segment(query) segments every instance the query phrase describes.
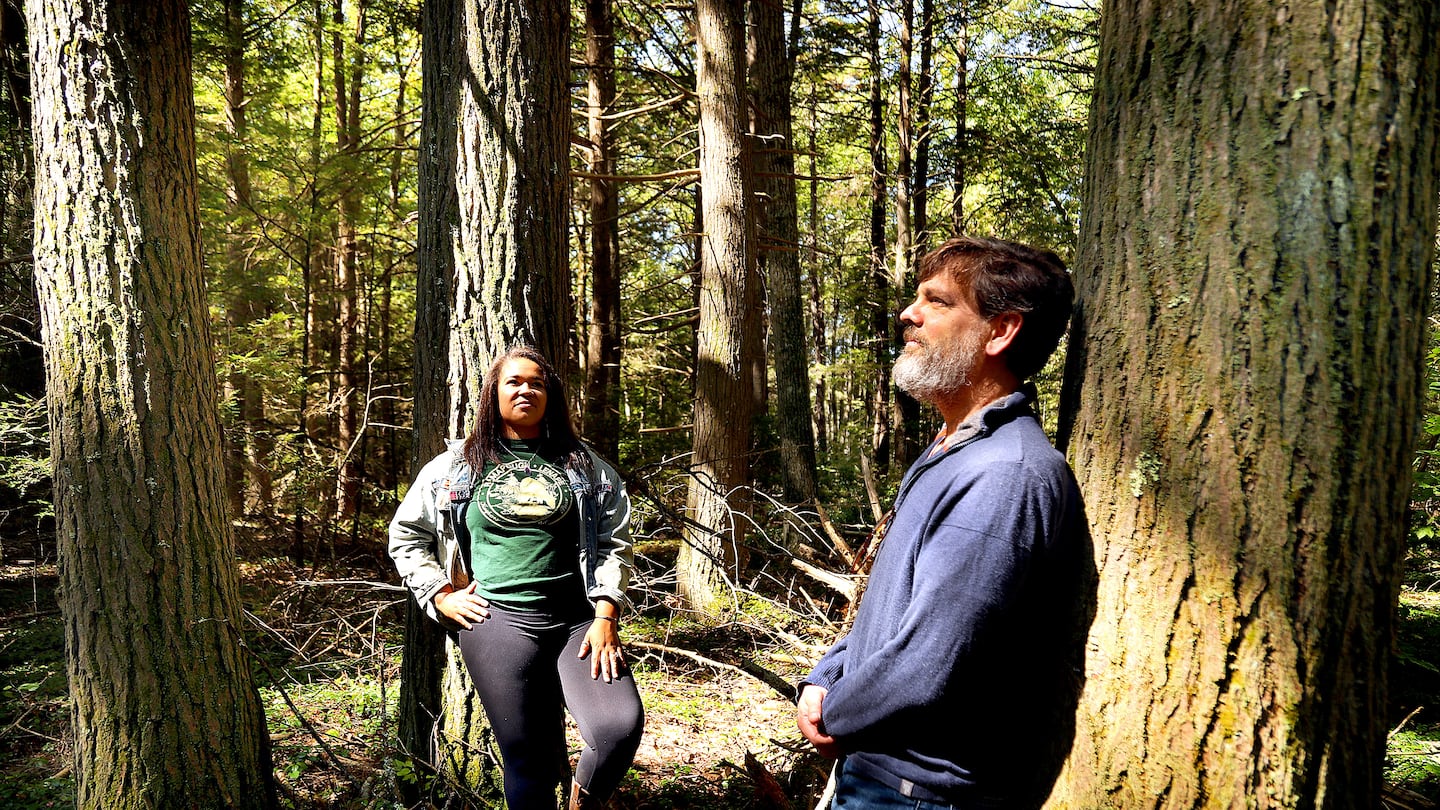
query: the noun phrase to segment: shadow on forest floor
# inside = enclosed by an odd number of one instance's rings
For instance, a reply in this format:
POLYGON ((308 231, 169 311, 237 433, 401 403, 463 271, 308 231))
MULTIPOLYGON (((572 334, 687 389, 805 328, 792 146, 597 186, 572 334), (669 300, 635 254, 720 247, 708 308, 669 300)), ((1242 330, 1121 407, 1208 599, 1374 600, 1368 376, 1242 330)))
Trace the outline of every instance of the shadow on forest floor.
MULTIPOLYGON (((394 575, 375 560, 330 563, 299 570, 284 560, 242 561, 242 599, 248 613, 247 642, 261 657, 254 668, 267 715, 282 806, 293 808, 402 808, 396 781, 408 769, 395 750, 402 594, 365 584, 390 582, 394 575)), ((626 627, 627 638, 652 644, 631 659, 647 708, 647 729, 634 767, 610 805, 613 810, 663 810, 780 807, 757 798, 753 774, 761 764, 797 809, 811 806, 825 779, 824 761, 802 747, 793 725, 793 707, 774 690, 747 676, 665 653, 672 644, 724 662, 757 657, 762 640, 740 624, 714 628, 649 616, 626 627)), ((0 806, 12 810, 74 806, 72 747, 61 620, 54 598, 58 572, 51 560, 15 560, 13 539, 6 546, 13 564, 0 567, 0 806)))
MULTIPOLYGON (((247 629, 248 642, 265 660, 255 668, 266 707, 283 806, 304 810, 327 808, 400 808, 396 781, 406 769, 394 746, 399 663, 400 594, 363 584, 391 581, 378 562, 335 563, 299 570, 282 560, 242 562, 242 597, 253 618, 247 629)), ((789 678, 799 674, 783 660, 766 658, 764 622, 744 621, 712 629, 651 612, 627 628, 629 639, 650 644, 633 663, 647 706, 646 734, 634 767, 611 804, 612 810, 714 810, 779 806, 758 796, 755 777, 770 773, 794 810, 811 807, 825 779, 824 762, 801 746, 791 720, 793 709, 776 691, 743 674, 667 653, 677 647, 726 664, 755 658, 789 678)), ((0 806, 13 810, 74 806, 72 747, 60 616, 53 599, 57 578, 54 562, 41 559, 0 566, 0 806)), ((1415 556, 1401 599, 1397 651, 1391 672, 1391 735, 1386 761, 1388 808, 1433 808, 1440 799, 1440 551, 1415 556)))

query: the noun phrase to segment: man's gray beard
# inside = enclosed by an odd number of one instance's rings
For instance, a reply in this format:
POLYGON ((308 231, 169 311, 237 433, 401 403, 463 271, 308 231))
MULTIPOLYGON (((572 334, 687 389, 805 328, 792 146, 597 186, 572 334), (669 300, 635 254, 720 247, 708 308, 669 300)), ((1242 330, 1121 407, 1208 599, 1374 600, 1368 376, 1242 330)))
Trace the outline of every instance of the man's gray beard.
POLYGON ((958 392, 971 383, 970 376, 977 365, 983 348, 981 334, 977 331, 965 335, 957 343, 947 346, 924 345, 917 351, 902 353, 893 366, 891 379, 899 389, 922 402, 935 403, 940 399, 958 392))

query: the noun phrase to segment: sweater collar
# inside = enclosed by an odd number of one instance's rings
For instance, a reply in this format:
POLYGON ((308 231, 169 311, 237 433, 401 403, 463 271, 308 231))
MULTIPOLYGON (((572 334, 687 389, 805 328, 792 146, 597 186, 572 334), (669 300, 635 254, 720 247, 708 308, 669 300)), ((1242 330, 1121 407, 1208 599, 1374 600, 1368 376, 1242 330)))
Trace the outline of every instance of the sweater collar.
POLYGON ((1036 397, 1036 390, 1031 382, 1024 382, 1018 390, 992 402, 960 424, 953 433, 946 436, 943 426, 922 459, 929 461, 964 446, 990 433, 1028 409, 1036 397))

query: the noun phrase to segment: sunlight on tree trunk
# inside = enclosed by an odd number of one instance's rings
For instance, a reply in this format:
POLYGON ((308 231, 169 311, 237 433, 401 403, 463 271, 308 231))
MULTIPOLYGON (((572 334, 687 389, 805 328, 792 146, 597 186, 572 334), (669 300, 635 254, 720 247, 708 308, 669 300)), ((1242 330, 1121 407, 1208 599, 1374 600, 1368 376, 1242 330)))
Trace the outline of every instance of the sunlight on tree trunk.
POLYGON ((700 158, 704 232, 700 244, 701 272, 693 449, 687 507, 694 524, 687 527, 677 564, 680 594, 687 604, 705 614, 717 614, 730 600, 727 577, 733 578, 744 560, 741 550, 744 533, 741 523, 732 512, 744 513, 746 506, 743 489, 748 482, 751 427, 752 382, 745 352, 747 330, 754 329, 747 291, 753 271, 753 221, 750 214, 750 165, 744 142, 746 128, 744 66, 743 4, 737 0, 702 0, 697 6, 697 88, 700 111, 700 158))
POLYGON ((267 808, 275 801, 264 715, 241 644, 244 625, 225 490, 217 408, 217 386, 200 253, 189 12, 176 0, 109 2, 32 0, 26 8, 31 40, 37 163, 35 255, 46 355, 67 665, 72 703, 77 804, 86 810, 166 807, 267 808))
MULTIPOLYGON (((472 426, 481 379, 494 357, 511 344, 535 344, 561 371, 572 366, 568 341, 572 310, 566 234, 568 195, 568 7, 557 0, 528 0, 477 7, 448 0, 430 0, 424 7, 422 143, 420 176, 414 431, 415 469, 441 451, 444 437, 463 437, 472 426), (493 76, 496 87, 477 86, 468 79, 493 76), (521 78, 518 83, 498 82, 501 76, 521 78)), ((402 701, 402 741, 413 754, 437 766, 461 794, 490 796, 500 782, 489 749, 489 730, 455 644, 414 607, 407 612, 402 701)))
MULTIPOLYGON (((598 177, 590 179, 590 206, 591 298, 585 369, 584 434, 602 456, 611 459, 619 458, 621 358, 621 297, 619 241, 619 195, 614 181, 598 177)), ((588 126, 590 145, 589 172, 607 177, 614 174, 615 163, 610 125, 603 116, 613 112, 616 91, 615 68, 615 33, 610 0, 585 0, 587 75, 588 79, 588 126)))
POLYGON ((1410 459, 1420 398, 1429 266, 1436 221, 1440 14, 1434 5, 1361 2, 1285 7, 1266 3, 1105 6, 1076 277, 1081 309, 1074 323, 1062 430, 1092 518, 1100 583, 1075 746, 1050 805, 1069 808, 1372 807, 1379 801, 1387 714, 1387 673, 1403 559, 1410 459))

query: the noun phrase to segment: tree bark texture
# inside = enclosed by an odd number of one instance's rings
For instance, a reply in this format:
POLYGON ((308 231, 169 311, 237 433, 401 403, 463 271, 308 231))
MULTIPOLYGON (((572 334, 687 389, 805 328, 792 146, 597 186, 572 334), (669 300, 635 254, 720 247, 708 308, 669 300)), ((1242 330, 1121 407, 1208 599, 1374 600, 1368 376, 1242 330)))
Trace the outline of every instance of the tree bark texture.
POLYGON ((810 392, 809 361, 801 280, 792 116, 792 91, 794 67, 786 41, 783 13, 778 3, 750 2, 749 79, 752 90, 753 132, 757 149, 754 161, 757 191, 755 207, 759 262, 763 265, 771 321, 770 346, 776 381, 775 423, 779 439, 783 494, 789 502, 813 499, 816 491, 815 471, 817 467, 810 392))
POLYGON ((1386 670, 1403 559, 1409 463, 1420 396, 1428 278, 1435 226, 1440 13, 1434 3, 1396 4, 1358 0, 1297 6, 1250 3, 1158 4, 1128 1, 1106 6, 1088 152, 1083 228, 1075 272, 1081 307, 1073 326, 1061 427, 1093 521, 1099 588, 1074 749, 1050 805, 1069 808, 1368 807, 1378 804, 1386 729, 1386 670))
MULTIPOLYGON (((516 343, 534 344, 562 370, 571 366, 568 339, 571 320, 566 225, 568 182, 568 6, 549 0, 472 5, 448 0, 427 0, 422 14, 422 146, 420 157, 414 444, 416 469, 442 449, 445 436, 465 436, 472 425, 480 382, 495 355, 516 343)), ((430 757, 455 788, 467 794, 484 795, 498 783, 483 714, 453 642, 417 609, 407 611, 401 710, 402 741, 415 756, 430 757)))
POLYGON ((455 73, 446 79, 457 83, 445 125, 456 128, 456 151, 449 169, 455 186, 457 218, 448 223, 454 260, 453 289, 457 292, 451 319, 456 335, 450 347, 451 381, 467 381, 467 386, 452 385, 452 432, 461 436, 468 428, 475 393, 493 357, 511 345, 528 342, 540 349, 566 378, 573 367, 571 337, 573 321, 568 254, 569 134, 569 6, 560 0, 509 0, 480 4, 430 0, 452 9, 462 30, 454 61, 437 69, 455 73))
POLYGON ((697 77, 702 205, 700 316, 697 345, 693 448, 687 506, 694 524, 688 526, 677 564, 681 596, 691 606, 705 613, 716 613, 731 596, 725 577, 734 575, 741 561, 742 523, 733 514, 747 509, 742 489, 748 484, 751 429, 752 379, 746 353, 746 330, 754 328, 747 290, 754 264, 753 221, 750 212, 751 168, 744 140, 747 129, 743 0, 701 0, 697 4, 697 77))
POLYGON ((65 624, 79 808, 268 807, 275 803, 265 720, 241 645, 242 622, 232 537, 226 509, 215 372, 200 252, 188 9, 178 0, 123 2, 33 0, 26 6, 31 42, 37 162, 35 245, 47 368, 61 576, 60 602, 65 624))
POLYGON ((589 181, 591 296, 587 344, 584 412, 584 434, 601 455, 615 460, 619 454, 621 360, 622 356, 619 233, 619 198, 614 181, 605 178, 615 175, 615 165, 610 127, 604 116, 614 111, 616 89, 615 68, 615 42, 611 0, 586 0, 585 8, 588 79, 588 122, 590 146, 589 172, 594 176, 589 181))

